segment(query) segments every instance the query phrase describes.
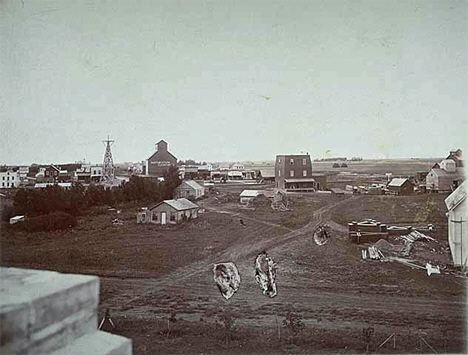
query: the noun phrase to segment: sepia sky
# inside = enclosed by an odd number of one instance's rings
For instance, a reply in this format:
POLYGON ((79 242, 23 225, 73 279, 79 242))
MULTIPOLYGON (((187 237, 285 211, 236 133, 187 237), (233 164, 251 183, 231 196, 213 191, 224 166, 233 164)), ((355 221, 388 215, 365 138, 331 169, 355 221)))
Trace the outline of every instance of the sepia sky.
POLYGON ((330 156, 397 157, 442 157, 452 148, 464 146, 468 130, 468 1, 129 1, 62 1, 0 0, 0 164, 56 163, 83 160, 100 163, 104 152, 102 141, 108 134, 116 141, 112 151, 116 162, 144 160, 153 153, 155 143, 162 138, 169 143, 169 150, 179 158, 211 161, 272 160, 276 154, 309 152, 313 158, 330 156))

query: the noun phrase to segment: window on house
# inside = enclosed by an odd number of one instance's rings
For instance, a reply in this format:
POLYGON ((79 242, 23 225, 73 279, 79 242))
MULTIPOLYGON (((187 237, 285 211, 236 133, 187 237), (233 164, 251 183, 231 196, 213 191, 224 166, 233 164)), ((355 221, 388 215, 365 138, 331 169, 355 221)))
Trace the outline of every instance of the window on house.
POLYGON ((302 161, 304 166, 305 164, 306 166, 306 160, 304 157, 302 161))
POLYGON ((170 217, 170 221, 175 221, 176 220, 175 216, 176 218, 176 214, 175 213, 171 213, 170 217))
POLYGON ((5 180, 5 176, 4 177, 3 175, 2 180, 5 180))
POLYGON ((290 177, 294 177, 294 171, 292 171, 294 170, 290 171, 290 177))
POLYGON ((278 170, 278 176, 281 177, 281 170, 278 170))
POLYGON ((303 170, 303 177, 306 177, 307 175, 307 171, 305 170, 303 170))
POLYGON ((294 160, 292 157, 290 160, 290 164, 293 165, 294 164, 294 160))
POLYGON ((9 176, 7 176, 7 181, 9 181, 9 176))
POLYGON ((2 181, 2 187, 6 186, 5 185, 4 181, 3 183, 2 181))
POLYGON ((281 164, 281 158, 279 158, 278 161, 279 164, 281 164))

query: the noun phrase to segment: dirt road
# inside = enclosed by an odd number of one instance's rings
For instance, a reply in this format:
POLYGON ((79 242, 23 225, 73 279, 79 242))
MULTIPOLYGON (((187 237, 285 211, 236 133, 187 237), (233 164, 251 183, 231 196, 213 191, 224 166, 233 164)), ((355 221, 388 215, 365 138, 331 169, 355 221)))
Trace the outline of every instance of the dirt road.
POLYGON ((158 279, 127 279, 103 278, 102 282, 108 296, 103 299, 102 307, 111 307, 118 316, 136 319, 159 319, 175 311, 180 318, 190 320, 207 319, 207 312, 228 307, 237 313, 237 324, 249 327, 274 327, 289 305, 293 305, 302 315, 305 323, 319 329, 335 330, 340 329, 358 331, 370 325, 383 334, 398 333, 401 337, 424 333, 434 337, 450 330, 454 342, 462 342, 464 338, 465 302, 462 290, 464 280, 447 275, 434 277, 429 282, 434 282, 426 291, 422 285, 428 282, 426 274, 401 265, 387 264, 362 264, 355 246, 349 245, 342 226, 331 222, 334 238, 324 247, 317 246, 311 241, 312 233, 319 224, 328 222, 332 209, 363 197, 353 197, 326 206, 310 213, 310 222, 302 228, 290 231, 272 223, 256 220, 254 216, 219 210, 206 206, 207 213, 221 213, 245 220, 249 226, 237 243, 210 257, 178 269, 158 279), (278 296, 272 299, 263 296, 254 279, 253 259, 263 249, 273 256, 278 265, 278 296), (229 302, 223 299, 214 284, 211 270, 214 262, 234 261, 238 267, 242 280, 240 289, 229 302), (286 233, 270 238, 267 233, 272 228, 283 228, 286 233), (406 281, 400 282, 399 277, 403 274, 406 281), (455 288, 459 291, 449 292, 442 291, 455 288), (440 293, 431 291, 441 289, 440 293))

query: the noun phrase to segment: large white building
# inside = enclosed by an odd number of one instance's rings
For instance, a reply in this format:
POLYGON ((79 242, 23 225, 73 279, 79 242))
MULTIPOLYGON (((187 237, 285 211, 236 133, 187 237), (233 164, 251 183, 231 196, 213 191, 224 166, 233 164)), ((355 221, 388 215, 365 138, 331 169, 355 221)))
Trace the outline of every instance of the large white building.
POLYGON ((454 266, 468 267, 468 197, 467 199, 468 182, 465 181, 444 200, 448 210, 447 216, 448 218, 448 237, 454 266))
POLYGON ((0 184, 1 182, 0 188, 4 189, 8 189, 12 188, 19 187, 19 186, 21 182, 20 175, 19 173, 12 170, 8 170, 4 172, 0 172, 0 184))

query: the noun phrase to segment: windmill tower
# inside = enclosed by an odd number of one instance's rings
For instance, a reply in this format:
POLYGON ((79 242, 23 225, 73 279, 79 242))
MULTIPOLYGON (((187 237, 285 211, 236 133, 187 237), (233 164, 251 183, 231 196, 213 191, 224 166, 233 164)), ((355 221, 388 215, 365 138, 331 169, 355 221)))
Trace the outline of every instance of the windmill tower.
POLYGON ((108 135, 108 139, 102 142, 106 145, 106 149, 103 162, 103 170, 102 174, 101 181, 113 181, 115 176, 115 167, 113 161, 112 155, 111 148, 114 142, 114 140, 110 140, 108 135))

